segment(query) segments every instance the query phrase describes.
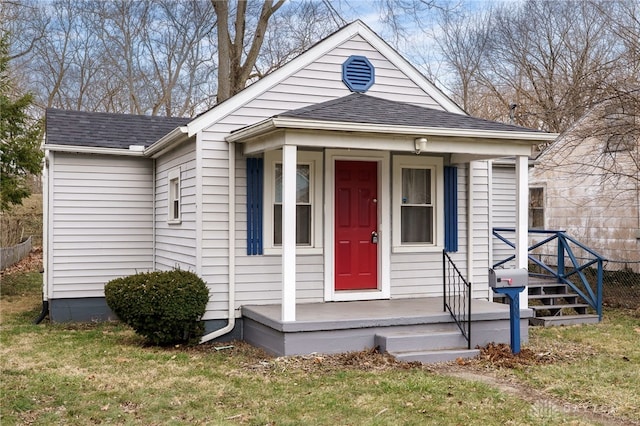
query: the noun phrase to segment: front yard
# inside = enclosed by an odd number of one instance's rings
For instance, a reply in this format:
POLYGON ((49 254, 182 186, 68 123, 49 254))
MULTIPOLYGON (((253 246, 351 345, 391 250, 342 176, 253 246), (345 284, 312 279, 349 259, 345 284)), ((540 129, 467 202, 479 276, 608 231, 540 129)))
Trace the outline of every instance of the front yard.
POLYGON ((22 269, 2 277, 0 304, 2 390, 0 410, 2 424, 101 424, 330 425, 424 425, 428 424, 491 425, 610 425, 639 424, 640 414, 640 311, 606 310, 604 323, 588 326, 531 329, 531 342, 523 347, 523 356, 513 357, 501 347, 488 347, 479 360, 431 366, 401 363, 372 351, 329 356, 273 358, 241 342, 228 345, 162 348, 148 347, 129 329, 117 323, 49 325, 32 325, 40 306, 39 273, 22 269))

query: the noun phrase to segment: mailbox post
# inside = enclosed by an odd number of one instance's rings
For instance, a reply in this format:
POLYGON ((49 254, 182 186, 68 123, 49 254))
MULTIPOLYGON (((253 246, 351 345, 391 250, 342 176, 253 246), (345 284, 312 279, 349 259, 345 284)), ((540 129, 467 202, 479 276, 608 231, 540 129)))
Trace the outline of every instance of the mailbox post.
POLYGON ((499 270, 489 269, 489 285, 495 293, 503 294, 509 298, 510 312, 510 343, 513 355, 520 352, 520 311, 519 294, 524 290, 528 283, 528 271, 525 269, 505 269, 499 270))

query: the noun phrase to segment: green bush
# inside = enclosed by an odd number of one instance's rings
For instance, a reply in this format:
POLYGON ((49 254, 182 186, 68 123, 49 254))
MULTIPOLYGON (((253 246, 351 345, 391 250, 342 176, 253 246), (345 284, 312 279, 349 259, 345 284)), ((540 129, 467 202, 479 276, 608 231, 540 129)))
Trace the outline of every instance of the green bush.
POLYGON ((166 345, 178 343, 196 343, 204 331, 204 325, 200 320, 205 311, 209 296, 209 291, 203 280, 194 273, 180 270, 142 273, 112 280, 105 285, 105 295, 107 304, 118 317, 154 345, 166 345))

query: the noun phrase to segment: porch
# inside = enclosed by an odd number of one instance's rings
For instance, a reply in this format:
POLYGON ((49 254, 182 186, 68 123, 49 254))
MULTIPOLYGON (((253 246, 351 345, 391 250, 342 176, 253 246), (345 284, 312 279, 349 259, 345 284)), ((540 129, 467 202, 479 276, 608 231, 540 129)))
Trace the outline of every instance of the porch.
MULTIPOLYGON (((443 310, 443 297, 427 298, 400 299, 300 304, 296 306, 296 321, 282 321, 282 305, 255 305, 242 307, 243 325, 243 339, 253 345, 260 347, 277 356, 317 353, 327 354, 362 350, 376 347, 381 351, 390 353, 401 361, 440 362, 477 356, 479 351, 475 348, 493 342, 510 344, 509 306, 478 299, 471 299, 471 330, 469 343, 464 337, 451 315, 443 310)), ((526 343, 528 336, 528 322, 533 313, 530 309, 522 309, 520 325, 521 340, 526 343)))

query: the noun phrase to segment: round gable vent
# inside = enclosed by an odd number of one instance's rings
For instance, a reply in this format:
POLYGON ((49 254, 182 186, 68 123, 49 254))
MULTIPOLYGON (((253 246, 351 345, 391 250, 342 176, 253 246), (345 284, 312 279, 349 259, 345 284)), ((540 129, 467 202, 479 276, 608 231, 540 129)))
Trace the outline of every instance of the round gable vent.
POLYGON ((375 69, 366 57, 353 55, 349 57, 342 65, 342 80, 349 89, 354 92, 365 92, 375 83, 375 69))

